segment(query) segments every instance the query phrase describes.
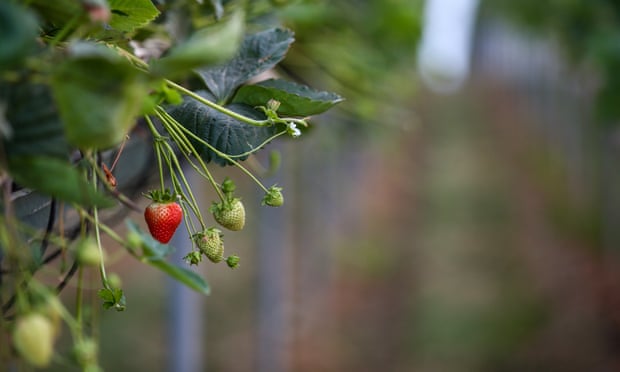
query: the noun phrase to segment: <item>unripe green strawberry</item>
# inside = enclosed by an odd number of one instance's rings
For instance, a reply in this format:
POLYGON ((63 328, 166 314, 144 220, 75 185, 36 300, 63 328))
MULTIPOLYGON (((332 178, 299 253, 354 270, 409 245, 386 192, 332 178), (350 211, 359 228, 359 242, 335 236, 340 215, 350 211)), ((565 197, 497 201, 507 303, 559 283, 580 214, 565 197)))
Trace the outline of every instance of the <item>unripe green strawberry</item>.
POLYGON ((274 207, 279 207, 284 203, 284 199, 282 193, 282 188, 275 186, 271 186, 265 194, 262 201, 262 204, 274 207))
POLYGON ((46 317, 50 322, 52 326, 53 332, 53 337, 55 338, 59 336, 61 329, 61 317, 64 310, 63 305, 57 297, 53 295, 48 295, 40 306, 37 307, 37 313, 38 313, 46 317))
POLYGON ((182 258, 191 265, 198 265, 202 260, 202 252, 198 251, 192 251, 182 258))
POLYGON ((245 211, 244 206, 240 199, 236 198, 219 203, 214 203, 210 209, 213 214, 215 220, 222 226, 232 231, 237 231, 242 230, 245 224, 245 211))
POLYGON ((77 243, 76 252, 78 261, 83 265, 90 266, 97 266, 101 264, 102 260, 102 256, 98 246, 96 242, 93 237, 87 237, 89 238, 82 239, 77 243))
POLYGON ((233 195, 234 191, 236 190, 236 186, 233 181, 228 178, 226 178, 222 184, 221 187, 222 192, 226 195, 230 196, 233 195))
POLYGON ((239 266, 240 257, 235 255, 232 255, 227 258, 226 262, 229 267, 233 269, 239 266))
POLYGON ((85 339, 77 341, 74 347, 73 352, 76 359, 80 366, 96 366, 98 357, 98 346, 95 340, 91 338, 85 338, 85 339))
POLYGON ((203 254, 211 261, 215 263, 219 262, 223 259, 224 249, 224 244, 222 240, 221 231, 216 228, 210 228, 202 232, 194 235, 193 238, 195 243, 203 254))
POLYGON ((31 313, 22 316, 17 319, 13 333, 13 343, 20 356, 29 363, 37 367, 45 367, 50 363, 53 352, 54 331, 53 326, 50 320, 44 316, 38 313, 31 313))
POLYGON ((122 280, 120 276, 116 273, 112 272, 107 274, 107 284, 113 289, 121 289, 122 285, 122 280))
POLYGON ((146 207, 144 215, 148 228, 152 236, 158 241, 164 244, 168 243, 182 220, 183 216, 183 212, 181 206, 174 201, 175 197, 167 190, 163 192, 155 190, 146 195, 154 201, 146 207))
POLYGON ((127 234, 126 239, 127 245, 130 249, 134 251, 139 249, 142 248, 143 242, 142 238, 139 233, 133 230, 130 230, 127 234))

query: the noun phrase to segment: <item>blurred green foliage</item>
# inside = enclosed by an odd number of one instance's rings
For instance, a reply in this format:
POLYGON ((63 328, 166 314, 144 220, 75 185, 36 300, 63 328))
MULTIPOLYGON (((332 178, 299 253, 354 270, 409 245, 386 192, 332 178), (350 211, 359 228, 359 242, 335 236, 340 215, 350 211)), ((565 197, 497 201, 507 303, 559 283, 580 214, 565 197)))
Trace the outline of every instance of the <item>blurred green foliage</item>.
POLYGON ((353 121, 358 130, 363 123, 386 124, 400 124, 392 120, 385 120, 385 116, 394 119, 396 112, 409 104, 408 100, 416 88, 413 70, 417 43, 421 32, 423 0, 359 1, 351 0, 343 1, 308 0, 294 3, 280 10, 278 16, 285 24, 296 31, 296 43, 284 62, 285 69, 293 75, 301 76, 324 89, 337 92, 348 99, 340 108, 346 111, 348 120, 353 121))

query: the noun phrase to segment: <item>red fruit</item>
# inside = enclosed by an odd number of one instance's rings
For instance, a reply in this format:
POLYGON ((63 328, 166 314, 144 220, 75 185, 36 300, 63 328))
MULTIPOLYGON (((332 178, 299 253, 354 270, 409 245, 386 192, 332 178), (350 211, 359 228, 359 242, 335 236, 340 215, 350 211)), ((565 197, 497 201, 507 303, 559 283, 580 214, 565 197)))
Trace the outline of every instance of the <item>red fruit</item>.
POLYGON ((154 239, 165 244, 169 242, 182 220, 183 216, 183 211, 179 204, 173 201, 175 198, 167 193, 160 193, 152 192, 148 195, 154 201, 145 208, 144 216, 150 232, 154 239))

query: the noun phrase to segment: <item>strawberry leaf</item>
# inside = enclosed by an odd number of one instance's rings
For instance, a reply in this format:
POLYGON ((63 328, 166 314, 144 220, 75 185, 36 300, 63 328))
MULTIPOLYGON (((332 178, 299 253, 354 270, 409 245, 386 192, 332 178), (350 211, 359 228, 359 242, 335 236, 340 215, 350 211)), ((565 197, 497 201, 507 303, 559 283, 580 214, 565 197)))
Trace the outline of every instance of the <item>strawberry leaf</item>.
MULTIPOLYGON (((140 244, 143 250, 142 261, 152 266, 157 268, 190 288, 206 295, 210 294, 210 288, 207 282, 199 275, 192 271, 169 263, 165 258, 171 251, 172 248, 166 244, 162 244, 154 240, 149 234, 142 231, 138 225, 133 221, 129 219, 125 221, 128 228, 133 235, 141 240, 140 244)), ((138 252, 133 252, 136 256, 138 252)))
MULTIPOLYGON (((219 151, 229 155, 237 155, 245 153, 256 148, 277 132, 278 128, 274 126, 266 127, 257 127, 239 121, 217 111, 190 97, 186 97, 181 105, 172 107, 169 112, 171 116, 197 136, 214 147, 219 151)), ((192 143, 203 159, 207 162, 213 161, 220 165, 227 165, 228 161, 220 156, 203 144, 192 138, 192 143)), ((227 106, 228 109, 254 119, 261 120, 265 119, 264 114, 247 105, 237 103, 227 106)), ((209 95, 204 92, 197 93, 209 100, 209 95)), ((247 155, 234 158, 238 160, 245 160, 247 155)))
POLYGON ((167 244, 163 244, 154 239, 150 234, 143 231, 140 228, 134 221, 127 219, 126 224, 129 230, 138 234, 134 235, 140 238, 140 246, 142 249, 142 258, 149 259, 163 259, 173 252, 173 247, 167 244))
POLYGON ((210 295, 210 288, 207 282, 198 274, 190 270, 173 265, 166 261, 157 259, 158 260, 149 260, 148 263, 153 266, 161 270, 173 278, 194 290, 205 295, 210 295))
POLYGON ((91 185, 85 181, 82 174, 73 166, 67 162, 55 158, 43 156, 18 156, 9 159, 9 170, 16 183, 24 187, 30 188, 43 194, 49 195, 67 202, 77 203, 87 207, 93 206, 104 207, 109 207, 115 204, 113 200, 95 191, 91 185))
POLYGON ((307 86, 279 79, 269 79, 253 85, 248 85, 241 87, 235 96, 233 102, 244 103, 253 107, 260 106, 266 106, 269 99, 274 99, 280 103, 278 110, 279 115, 295 116, 299 116, 303 117, 318 114, 326 111, 344 99, 338 95, 330 92, 316 91, 307 86))
POLYGON ((36 46, 36 40, 38 28, 37 22, 33 14, 19 5, 8 2, 2 2, 0 5, 0 69, 18 66, 25 56, 34 50, 36 46))
POLYGON ((100 289, 97 293, 99 297, 103 300, 103 306, 105 310, 113 308, 119 311, 124 311, 126 308, 126 299, 122 289, 110 289, 106 288, 104 289, 100 289))
POLYGON ((71 45, 70 50, 72 57, 60 65, 55 71, 52 82, 52 87, 65 128, 68 142, 82 149, 103 149, 111 147, 121 142, 129 130, 134 126, 136 117, 140 112, 144 98, 148 94, 147 86, 143 81, 138 71, 125 60, 103 46, 82 42, 71 45))
POLYGON ((110 27, 120 31, 129 32, 146 25, 153 20, 159 15, 159 11, 153 4, 152 0, 108 0, 111 13, 111 18, 109 23, 110 27))
POLYGON ((50 90, 47 86, 39 84, 8 84, 0 87, 0 104, 6 107, 6 118, 8 125, 2 136, 8 156, 33 156, 42 155, 54 157, 61 159, 66 159, 70 148, 64 136, 64 129, 53 101, 50 90))
POLYGON ((290 45, 294 40, 292 31, 286 29, 276 28, 247 36, 244 40, 237 55, 230 61, 224 65, 195 70, 219 103, 226 103, 238 87, 251 78, 273 67, 284 58, 290 45))
POLYGON ((189 71, 194 68, 210 65, 223 62, 232 57, 236 53, 242 37, 244 24, 242 13, 236 13, 224 22, 219 22, 213 26, 201 29, 195 33, 185 42, 174 47, 166 57, 154 61, 151 66, 151 71, 156 74, 168 76, 172 76, 189 71))

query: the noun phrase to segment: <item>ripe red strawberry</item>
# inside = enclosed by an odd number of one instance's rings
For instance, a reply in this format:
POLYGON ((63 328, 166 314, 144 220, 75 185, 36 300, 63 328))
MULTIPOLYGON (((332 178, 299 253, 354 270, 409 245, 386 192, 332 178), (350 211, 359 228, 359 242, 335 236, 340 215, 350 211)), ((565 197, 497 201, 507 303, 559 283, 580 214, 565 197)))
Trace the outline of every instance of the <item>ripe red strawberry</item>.
POLYGON ((150 232, 154 239, 165 244, 169 242, 177 228, 181 223, 183 216, 183 211, 179 204, 174 201, 175 197, 167 190, 165 191, 153 191, 146 195, 154 201, 145 208, 144 216, 150 232))
POLYGON ((215 220, 221 225, 229 230, 236 231, 243 229, 245 222, 245 211, 244 206, 240 199, 235 198, 218 203, 213 203, 210 210, 213 214, 215 220))

